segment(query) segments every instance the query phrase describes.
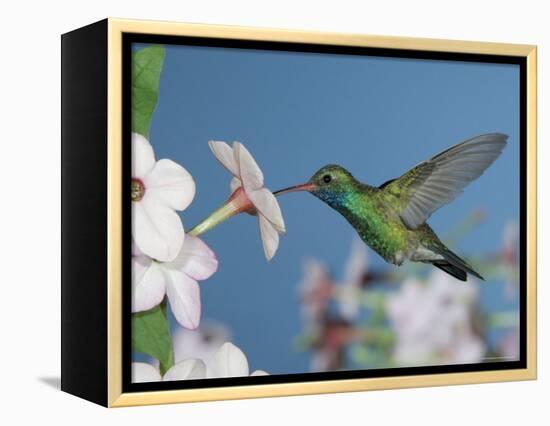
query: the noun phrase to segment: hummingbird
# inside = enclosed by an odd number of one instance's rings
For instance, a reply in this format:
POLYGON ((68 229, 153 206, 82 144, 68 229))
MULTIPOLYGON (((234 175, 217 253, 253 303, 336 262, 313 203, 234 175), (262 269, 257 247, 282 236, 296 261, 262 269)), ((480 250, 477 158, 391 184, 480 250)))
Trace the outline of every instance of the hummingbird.
POLYGON ((274 192, 275 195, 299 191, 307 191, 341 214, 357 232, 361 239, 387 262, 399 266, 406 260, 431 264, 461 281, 467 281, 468 274, 484 280, 466 261, 446 247, 426 221, 434 212, 457 197, 469 183, 477 179, 501 154, 507 143, 508 136, 499 132, 481 135, 461 142, 420 163, 399 177, 388 181, 377 187, 360 182, 346 168, 333 164, 327 165, 318 170, 306 183, 290 187, 274 192))

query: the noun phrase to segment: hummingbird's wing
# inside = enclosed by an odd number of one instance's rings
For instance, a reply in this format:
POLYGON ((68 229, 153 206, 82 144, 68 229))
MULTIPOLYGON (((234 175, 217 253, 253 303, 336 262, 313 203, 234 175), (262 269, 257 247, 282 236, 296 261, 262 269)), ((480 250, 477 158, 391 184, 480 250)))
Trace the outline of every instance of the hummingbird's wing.
POLYGON ((501 153, 505 146, 508 136, 503 134, 494 133, 478 136, 453 146, 430 159, 419 164, 398 178, 383 184, 380 188, 387 194, 393 195, 398 202, 399 214, 405 225, 410 229, 414 229, 426 221, 432 213, 458 196, 468 184, 479 177, 494 161, 501 153))

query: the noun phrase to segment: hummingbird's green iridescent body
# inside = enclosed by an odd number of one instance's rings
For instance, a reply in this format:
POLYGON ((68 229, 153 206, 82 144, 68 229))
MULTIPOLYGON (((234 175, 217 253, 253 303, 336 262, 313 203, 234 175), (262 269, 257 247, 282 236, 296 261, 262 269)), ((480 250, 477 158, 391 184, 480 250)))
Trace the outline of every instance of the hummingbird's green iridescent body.
POLYGON ((312 179, 314 181, 330 172, 331 179, 337 180, 341 183, 333 186, 330 190, 324 190, 322 185, 313 194, 344 216, 355 229, 363 241, 366 243, 389 263, 401 265, 405 259, 414 253, 422 241, 435 235, 427 225, 411 230, 404 225, 396 208, 395 201, 385 193, 382 189, 361 183, 354 178, 349 172, 337 165, 330 165, 322 168, 312 179))
POLYGON ((406 259, 417 262, 430 263, 462 281, 467 281, 467 273, 484 279, 462 259, 445 246, 425 221, 433 212, 459 195, 467 184, 479 177, 500 154, 506 145, 507 135, 494 133, 479 136, 456 145, 421 163, 398 178, 387 182, 379 187, 364 184, 355 179, 350 172, 338 165, 326 165, 315 173, 307 183, 275 192, 276 196, 287 192, 308 191, 344 216, 357 232, 361 239, 389 263, 401 265, 406 259))

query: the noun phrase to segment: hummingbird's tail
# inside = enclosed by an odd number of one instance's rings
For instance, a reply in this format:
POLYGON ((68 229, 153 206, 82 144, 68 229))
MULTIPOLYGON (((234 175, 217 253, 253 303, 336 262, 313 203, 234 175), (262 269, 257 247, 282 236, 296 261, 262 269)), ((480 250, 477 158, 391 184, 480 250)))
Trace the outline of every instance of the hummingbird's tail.
POLYGON ((462 281, 467 281, 467 274, 470 274, 484 281, 484 278, 478 273, 465 261, 446 247, 444 244, 439 242, 435 247, 431 247, 432 250, 445 258, 442 260, 436 260, 432 261, 433 265, 456 278, 462 281))

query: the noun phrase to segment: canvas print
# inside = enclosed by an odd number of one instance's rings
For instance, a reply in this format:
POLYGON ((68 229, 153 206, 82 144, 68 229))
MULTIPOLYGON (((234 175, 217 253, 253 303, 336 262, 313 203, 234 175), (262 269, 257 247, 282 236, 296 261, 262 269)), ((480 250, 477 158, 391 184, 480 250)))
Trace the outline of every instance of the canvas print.
POLYGON ((520 360, 520 68, 513 64, 186 45, 133 43, 131 51, 131 215, 131 383, 181 382, 203 380, 257 376, 313 375, 322 373, 385 371, 434 366, 492 365, 520 360))

